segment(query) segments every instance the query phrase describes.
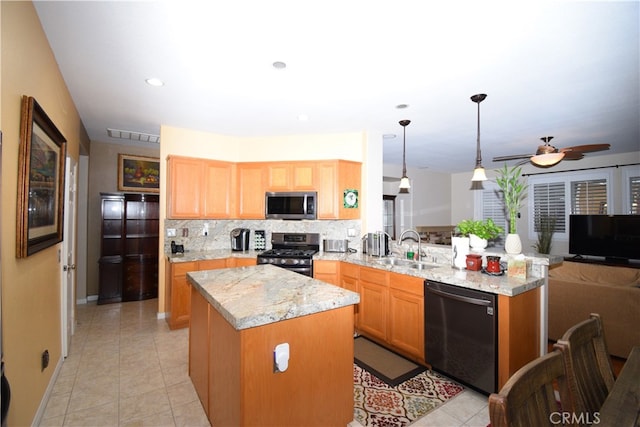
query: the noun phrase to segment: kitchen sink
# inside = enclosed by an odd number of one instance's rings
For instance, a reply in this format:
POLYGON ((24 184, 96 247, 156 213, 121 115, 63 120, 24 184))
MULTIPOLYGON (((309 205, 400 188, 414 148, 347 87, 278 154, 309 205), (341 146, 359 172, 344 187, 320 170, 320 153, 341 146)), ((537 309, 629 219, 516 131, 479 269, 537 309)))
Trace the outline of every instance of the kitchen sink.
POLYGON ((429 264, 417 261, 404 259, 394 258, 382 258, 376 262, 379 264, 390 266, 406 267, 421 270, 435 268, 437 267, 437 265, 429 264))

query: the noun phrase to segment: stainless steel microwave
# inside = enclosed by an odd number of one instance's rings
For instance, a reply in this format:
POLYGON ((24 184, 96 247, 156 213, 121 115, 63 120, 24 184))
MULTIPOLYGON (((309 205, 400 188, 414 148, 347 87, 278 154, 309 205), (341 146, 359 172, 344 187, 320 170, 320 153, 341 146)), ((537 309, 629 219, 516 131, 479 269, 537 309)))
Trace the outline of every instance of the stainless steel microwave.
POLYGON ((313 220, 317 218, 317 192, 266 192, 265 199, 265 219, 275 219, 296 220, 309 219, 313 220))

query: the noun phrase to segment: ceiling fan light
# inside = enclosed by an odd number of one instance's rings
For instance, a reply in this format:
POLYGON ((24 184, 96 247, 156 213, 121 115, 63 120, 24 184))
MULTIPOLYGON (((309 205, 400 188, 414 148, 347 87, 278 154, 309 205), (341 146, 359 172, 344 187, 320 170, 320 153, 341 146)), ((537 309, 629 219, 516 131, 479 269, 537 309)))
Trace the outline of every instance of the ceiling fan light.
POLYGON ((486 181, 487 179, 486 172, 485 174, 485 170, 482 166, 478 166, 473 170, 472 182, 477 182, 486 181))
POLYGON ((410 182, 408 177, 404 175, 401 179, 399 187, 399 193, 404 194, 410 193, 409 192, 410 186, 410 182))
POLYGON ((556 153, 550 153, 542 154, 531 157, 531 162, 539 166, 551 166, 556 164, 564 158, 565 154, 564 152, 558 152, 556 153))

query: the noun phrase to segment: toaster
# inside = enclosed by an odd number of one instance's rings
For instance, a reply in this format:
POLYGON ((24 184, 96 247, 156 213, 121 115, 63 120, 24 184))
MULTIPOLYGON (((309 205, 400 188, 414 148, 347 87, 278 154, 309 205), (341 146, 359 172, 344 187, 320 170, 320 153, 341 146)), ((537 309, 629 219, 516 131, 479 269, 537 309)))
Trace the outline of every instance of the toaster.
POLYGON ((324 252, 335 252, 346 253, 348 250, 348 240, 344 239, 323 239, 323 248, 324 252))

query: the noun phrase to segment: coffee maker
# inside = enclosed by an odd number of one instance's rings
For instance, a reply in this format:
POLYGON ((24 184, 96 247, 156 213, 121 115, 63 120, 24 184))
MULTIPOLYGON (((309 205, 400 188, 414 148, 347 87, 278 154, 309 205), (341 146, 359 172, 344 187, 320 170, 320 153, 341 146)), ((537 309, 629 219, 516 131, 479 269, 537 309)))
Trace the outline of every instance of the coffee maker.
POLYGON ((231 246, 232 251, 245 251, 249 250, 249 245, 250 229, 244 228, 235 228, 230 232, 231 246))

